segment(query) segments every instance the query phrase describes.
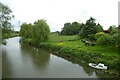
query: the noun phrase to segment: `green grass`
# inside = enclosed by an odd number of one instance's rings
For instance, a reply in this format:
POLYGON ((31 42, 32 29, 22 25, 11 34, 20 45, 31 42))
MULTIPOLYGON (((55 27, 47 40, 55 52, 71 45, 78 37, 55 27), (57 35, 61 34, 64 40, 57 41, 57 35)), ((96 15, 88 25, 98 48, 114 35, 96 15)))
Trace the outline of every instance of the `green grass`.
POLYGON ((92 53, 102 53, 100 54, 111 56, 109 55, 114 56, 118 56, 118 49, 116 47, 106 46, 107 47, 95 45, 96 46, 87 46, 82 42, 79 40, 78 41, 79 37, 78 35, 68 36, 64 36, 56 34, 51 34, 50 37, 49 41, 46 43, 51 43, 49 44, 60 46, 58 45, 62 46, 69 47, 73 48, 78 49, 92 53))
POLYGON ((68 36, 64 36, 53 33, 54 34, 50 34, 49 42, 58 42, 67 41, 78 40, 79 38, 79 36, 78 35, 68 36))
POLYGON ((57 51, 61 53, 59 54, 67 54, 65 55, 69 54, 79 59, 82 59, 86 61, 84 62, 90 63, 88 62, 93 62, 97 64, 99 63, 103 63, 109 67, 109 70, 107 71, 112 70, 116 72, 114 73, 116 73, 118 69, 117 65, 120 63, 118 57, 119 53, 118 55, 118 49, 114 47, 108 47, 110 46, 105 47, 99 46, 98 45, 92 46, 87 46, 82 42, 79 40, 75 40, 77 41, 73 41, 57 42, 47 42, 40 46, 42 46, 47 47, 53 50, 57 50, 57 51))
POLYGON ((40 46, 51 48, 49 49, 57 50, 62 54, 70 54, 76 57, 76 58, 80 58, 86 61, 87 62, 93 62, 97 63, 101 62, 107 65, 108 67, 109 65, 109 70, 116 70, 116 72, 118 68, 117 65, 119 63, 118 59, 118 55, 119 55, 118 52, 118 48, 117 48, 113 46, 105 46, 107 47, 97 45, 93 46, 87 46, 82 42, 79 40, 77 39, 79 39, 77 35, 73 36, 63 36, 55 34, 51 34, 50 37, 49 41, 44 43, 45 44, 43 44, 40 46))
POLYGON ((69 47, 73 48, 78 49, 92 53, 100 53, 104 55, 118 56, 118 49, 114 47, 108 47, 110 46, 105 47, 96 45, 97 46, 87 46, 82 42, 79 40, 75 40, 77 41, 73 41, 59 42, 49 42, 49 44, 56 45, 58 46, 59 45, 67 47, 69 47))
POLYGON ((59 54, 71 55, 79 59, 83 59, 86 63, 92 62, 97 63, 97 64, 101 62, 102 63, 103 63, 109 67, 109 70, 113 70, 117 71, 119 69, 117 65, 120 64, 120 62, 118 58, 118 48, 117 48, 113 46, 107 46, 105 47, 97 45, 93 46, 87 46, 82 42, 80 41, 78 36, 77 35, 69 36, 64 36, 55 34, 51 34, 50 37, 50 39, 46 42, 41 43, 38 45, 37 43, 38 47, 48 48, 59 52, 59 54))
POLYGON ((19 33, 12 33, 10 34, 5 34, 3 37, 2 35, 2 39, 6 39, 9 38, 19 36, 19 33))

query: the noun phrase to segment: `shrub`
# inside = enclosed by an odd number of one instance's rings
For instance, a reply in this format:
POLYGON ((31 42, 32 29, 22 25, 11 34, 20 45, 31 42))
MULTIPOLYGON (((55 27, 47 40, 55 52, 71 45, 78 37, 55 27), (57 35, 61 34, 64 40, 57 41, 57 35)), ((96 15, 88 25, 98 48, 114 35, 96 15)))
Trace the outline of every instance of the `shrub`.
POLYGON ((104 46, 109 45, 113 44, 112 43, 112 37, 110 35, 106 34, 104 34, 104 35, 98 38, 97 40, 97 44, 104 46))
POLYGON ((119 46, 120 44, 120 34, 117 33, 112 36, 113 42, 113 44, 116 44, 114 45, 119 46))
POLYGON ((103 32, 99 32, 95 34, 95 38, 97 39, 102 36, 106 34, 103 32))
POLYGON ((90 34, 89 33, 88 38, 90 41, 95 41, 96 39, 95 40, 95 35, 94 34, 90 34))

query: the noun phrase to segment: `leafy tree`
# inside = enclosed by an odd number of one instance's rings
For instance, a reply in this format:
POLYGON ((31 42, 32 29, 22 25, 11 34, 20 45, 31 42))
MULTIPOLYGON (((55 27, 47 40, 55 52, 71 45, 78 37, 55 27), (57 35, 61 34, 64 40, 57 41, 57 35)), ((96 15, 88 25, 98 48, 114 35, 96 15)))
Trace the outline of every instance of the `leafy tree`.
POLYGON ((72 29, 73 34, 76 35, 74 34, 79 34, 80 29, 81 27, 80 23, 76 22, 73 22, 72 25, 73 28, 72 29))
POLYGON ((62 35, 72 35, 79 34, 79 32, 81 28, 81 27, 80 23, 76 22, 72 22, 74 23, 65 23, 63 28, 61 32, 62 35))
POLYGON ((45 20, 39 20, 35 22, 34 21, 33 33, 33 35, 34 33, 33 38, 40 42, 48 40, 50 32, 49 26, 47 24, 45 20))
POLYGON ((7 6, 1 3, 0 4, 0 22, 1 22, 0 26, 2 30, 2 37, 4 38, 9 35, 10 35, 11 29, 11 25, 10 21, 12 17, 11 18, 10 13, 12 13, 12 10, 7 6))
POLYGON ((47 24, 45 20, 37 20, 39 21, 35 21, 33 25, 31 24, 27 24, 25 23, 21 25, 20 33, 21 37, 29 42, 29 41, 34 44, 37 44, 44 41, 48 40, 50 32, 49 26, 47 24))
POLYGON ((33 28, 32 24, 23 23, 21 26, 20 32, 20 36, 24 38, 31 38, 32 36, 32 26, 33 28))
POLYGON ((81 38, 88 38, 88 35, 93 34, 94 34, 98 31, 96 31, 96 26, 95 19, 91 17, 90 19, 86 21, 86 23, 82 29, 81 28, 80 34, 81 38))
POLYGON ((62 35, 71 35, 72 34, 71 29, 72 29, 71 24, 72 23, 65 23, 63 28, 61 32, 62 35))
POLYGON ((52 34, 56 33, 54 34, 59 34, 60 36, 60 31, 54 31, 56 32, 51 32, 52 34))
POLYGON ((7 37, 11 36, 12 30, 12 26, 10 22, 11 18, 12 18, 10 14, 12 13, 12 11, 9 7, 5 5, 0 2, 0 42, 2 42, 2 44, 6 44, 5 38, 9 38, 7 37), (1 37, 2 37, 2 38, 1 39, 1 37))
POLYGON ((97 34, 98 32, 102 32, 103 31, 103 27, 98 23, 96 26, 96 30, 97 34))
POLYGON ((108 30, 109 30, 111 35, 115 34, 116 32, 117 34, 117 30, 118 31, 116 26, 112 25, 113 26, 110 26, 108 30))

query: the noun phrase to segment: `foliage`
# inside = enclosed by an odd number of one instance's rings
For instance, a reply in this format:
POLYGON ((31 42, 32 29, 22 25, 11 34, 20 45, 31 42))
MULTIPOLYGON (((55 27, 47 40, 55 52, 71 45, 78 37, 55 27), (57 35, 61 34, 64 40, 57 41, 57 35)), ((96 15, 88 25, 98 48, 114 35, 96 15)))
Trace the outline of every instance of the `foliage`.
POLYGON ((98 23, 96 26, 96 30, 97 34, 98 32, 102 32, 103 31, 103 27, 98 23))
POLYGON ((93 41, 93 43, 96 39, 94 34, 89 34, 88 36, 88 40, 93 41))
POLYGON ((100 45, 104 46, 108 46, 112 44, 112 38, 109 34, 105 34, 101 36, 97 39, 97 43, 100 45))
POLYGON ((56 34, 60 35, 60 31, 54 31, 56 32, 51 32, 52 34, 56 34))
POLYGON ((39 20, 35 22, 34 21, 33 34, 33 39, 38 40, 36 41, 40 42, 48 40, 50 32, 50 31, 49 27, 45 21, 46 20, 39 20))
POLYGON ((79 34, 79 32, 81 28, 81 27, 80 23, 76 22, 71 23, 73 24, 69 23, 65 23, 63 28, 61 32, 62 35, 72 35, 79 34))
POLYGON ((88 36, 91 36, 89 35, 95 34, 100 31, 102 30, 102 26, 100 24, 96 25, 95 20, 95 19, 91 17, 90 19, 86 21, 86 23, 83 28, 82 28, 80 32, 80 36, 82 39, 87 38, 92 38, 88 36))
MULTIPOLYGON (((118 61, 118 53, 117 48, 116 48, 113 46, 109 46, 103 47, 98 45, 92 46, 85 46, 84 43, 78 40, 74 41, 70 41, 60 42, 49 42, 41 43, 40 46, 44 48, 48 48, 56 51, 60 53, 57 54, 61 55, 63 54, 73 56, 76 58, 80 59, 81 61, 81 59, 89 63, 89 62, 93 62, 97 64, 100 62, 105 64, 110 68, 108 69, 112 69, 117 70, 118 68, 117 63, 116 60, 118 61), (112 65, 113 63, 114 63, 114 65, 112 65), (116 63, 115 63, 113 62, 116 62, 116 63)), ((60 36, 59 34, 58 36, 60 36)))
POLYGON ((36 43, 35 44, 48 40, 50 32, 50 31, 49 27, 45 21, 46 20, 39 20, 35 22, 34 22, 33 26, 32 24, 27 24, 25 23, 21 25, 20 34, 21 37, 28 40, 25 41, 36 43))
POLYGON ((97 39, 102 36, 106 34, 103 32, 99 32, 95 34, 95 38, 97 39))
POLYGON ((23 23, 21 26, 20 32, 20 36, 24 38, 31 38, 32 34, 31 36, 32 32, 32 29, 33 25, 31 24, 23 23))
POLYGON ((0 23, 1 21, 0 26, 2 30, 2 35, 3 39, 11 35, 11 30, 12 32, 11 26, 12 28, 10 21, 12 17, 11 18, 10 13, 12 13, 12 10, 7 6, 1 3, 0 4, 0 23))
POLYGON ((112 25, 113 26, 110 26, 108 30, 109 30, 111 35, 115 34, 116 32, 117 34, 117 30, 118 31, 116 26, 112 25))
POLYGON ((57 42, 70 41, 74 41, 79 39, 79 36, 77 35, 67 35, 69 36, 64 35, 60 35, 53 33, 51 33, 48 41, 51 42, 57 42))
POLYGON ((116 33, 112 35, 113 43, 114 45, 115 43, 116 47, 120 47, 120 33, 116 33))

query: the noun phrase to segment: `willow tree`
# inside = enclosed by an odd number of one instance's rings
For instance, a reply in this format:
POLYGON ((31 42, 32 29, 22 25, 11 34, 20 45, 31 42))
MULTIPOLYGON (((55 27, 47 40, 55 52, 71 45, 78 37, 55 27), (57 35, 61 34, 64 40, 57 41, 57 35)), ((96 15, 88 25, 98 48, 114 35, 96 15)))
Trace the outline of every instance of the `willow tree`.
POLYGON ((43 20, 38 20, 34 22, 33 31, 32 35, 34 40, 39 41, 37 42, 42 42, 48 40, 50 32, 49 26, 47 25, 46 21, 42 19, 43 20))
POLYGON ((32 26, 33 28, 32 24, 23 23, 21 26, 20 32, 20 36, 24 38, 31 38, 32 30, 32 26))
POLYGON ((29 41, 33 44, 37 44, 44 41, 47 41, 49 37, 50 31, 49 27, 46 22, 45 20, 37 20, 39 21, 35 21, 34 24, 27 24, 25 23, 21 25, 20 34, 23 39, 27 41, 29 41))

